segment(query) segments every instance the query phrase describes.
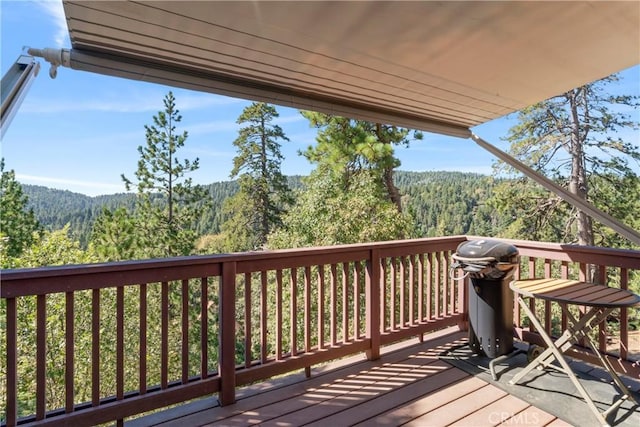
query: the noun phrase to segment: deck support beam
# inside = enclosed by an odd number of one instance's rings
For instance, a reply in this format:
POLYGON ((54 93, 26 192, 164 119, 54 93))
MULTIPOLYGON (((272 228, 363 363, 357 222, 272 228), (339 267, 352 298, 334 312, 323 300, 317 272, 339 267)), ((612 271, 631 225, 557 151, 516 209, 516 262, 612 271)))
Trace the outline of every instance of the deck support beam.
POLYGON ((381 285, 380 274, 381 267, 379 250, 372 248, 366 267, 366 287, 365 291, 367 320, 366 329, 366 337, 370 339, 371 345, 370 349, 365 352, 369 360, 377 360, 380 356, 380 349, 381 343, 380 338, 381 332, 381 318, 385 315, 380 313, 381 293, 380 289, 381 285))

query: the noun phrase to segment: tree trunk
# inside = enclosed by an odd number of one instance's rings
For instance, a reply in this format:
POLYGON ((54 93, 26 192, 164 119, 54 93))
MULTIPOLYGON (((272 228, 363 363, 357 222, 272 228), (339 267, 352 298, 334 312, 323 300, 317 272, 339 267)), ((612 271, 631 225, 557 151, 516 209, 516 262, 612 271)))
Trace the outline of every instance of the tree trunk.
POLYGON ((384 183, 387 190, 388 196, 391 201, 397 206, 398 212, 402 213, 401 199, 401 195, 399 189, 395 185, 393 181, 393 169, 389 168, 385 168, 383 175, 384 183))
MULTIPOLYGON (((387 192, 390 201, 396 205, 398 212, 402 213, 401 199, 401 195, 399 189, 395 186, 393 178, 393 167, 385 167, 383 170, 383 182, 387 192)), ((385 144, 392 144, 388 139, 384 137, 381 123, 376 123, 376 130, 378 141, 379 141, 385 144)))
MULTIPOLYGON (((588 188, 585 165, 584 141, 587 135, 581 135, 580 126, 580 119, 578 113, 578 97, 582 89, 577 89, 566 94, 570 103, 571 115, 571 133, 570 137, 571 173, 569 183, 569 191, 583 200, 587 201, 588 195, 588 188)), ((580 245, 585 245, 594 246, 594 241, 593 230, 591 218, 582 211, 578 211, 577 218, 577 243, 580 245)))

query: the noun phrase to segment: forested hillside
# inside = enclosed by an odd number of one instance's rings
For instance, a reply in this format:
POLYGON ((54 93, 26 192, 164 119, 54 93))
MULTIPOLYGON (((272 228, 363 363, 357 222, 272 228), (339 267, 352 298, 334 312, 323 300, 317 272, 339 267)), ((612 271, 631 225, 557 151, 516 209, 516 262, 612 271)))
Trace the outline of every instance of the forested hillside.
MULTIPOLYGON (((490 177, 478 174, 457 172, 400 172, 395 173, 395 181, 402 195, 402 201, 405 209, 412 213, 415 219, 417 233, 421 236, 433 236, 470 233, 479 234, 490 232, 491 219, 483 207, 483 202, 490 193, 493 185, 490 177)), ((33 208, 36 217, 46 230, 58 230, 69 223, 72 237, 80 242, 83 247, 87 244, 93 222, 104 207, 111 210, 120 207, 133 208, 135 195, 124 193, 92 197, 67 191, 50 189, 43 186, 23 185, 24 191, 29 200, 29 207, 33 208)), ((239 189, 236 181, 228 181, 210 184, 206 187, 212 198, 212 208, 201 217, 196 232, 200 235, 219 233, 223 222, 222 203, 239 189)), ((303 179, 299 176, 288 177, 290 187, 295 191, 303 187, 303 179)))

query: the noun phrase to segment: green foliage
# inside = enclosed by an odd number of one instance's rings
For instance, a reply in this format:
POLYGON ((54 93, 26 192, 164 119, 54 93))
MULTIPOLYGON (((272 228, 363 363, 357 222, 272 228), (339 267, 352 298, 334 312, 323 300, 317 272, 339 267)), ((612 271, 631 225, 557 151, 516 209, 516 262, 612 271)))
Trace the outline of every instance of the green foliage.
POLYGON ((567 231, 565 224, 569 206, 558 197, 550 194, 544 189, 534 185, 526 178, 503 181, 494 188, 492 198, 487 203, 509 221, 502 222, 500 233, 503 237, 509 238, 544 241, 562 241, 558 236, 565 236, 567 231))
MULTIPOLYGON (((418 172, 395 171, 394 181, 402 196, 403 211, 413 216, 417 236, 426 237, 459 234, 469 234, 487 236, 498 236, 497 232, 512 221, 512 217, 501 214, 488 200, 497 184, 501 182, 480 174, 442 171, 418 172)), ((135 194, 119 194, 91 197, 65 191, 48 189, 38 186, 24 185, 25 194, 29 196, 29 204, 45 229, 53 231, 61 228, 66 224, 62 222, 66 218, 70 226, 69 236, 79 241, 83 249, 87 247, 88 233, 100 215, 104 207, 113 215, 118 215, 115 211, 121 208, 131 213, 135 206, 135 194), (56 208, 56 200, 62 201, 56 208)), ((195 226, 196 234, 203 237, 197 240, 196 249, 198 253, 217 253, 233 251, 223 243, 230 236, 221 234, 222 223, 231 213, 224 214, 222 207, 227 199, 236 193, 239 187, 236 181, 209 184, 206 188, 212 200, 211 208, 204 209, 195 226), (205 236, 216 236, 210 239, 205 236)), ((289 176, 288 187, 299 191, 305 188, 301 176, 289 176)), ((162 204, 167 202, 158 196, 155 203, 162 204)), ((242 226, 238 224, 236 233, 244 233, 242 226)), ((234 209, 230 203, 227 209, 234 209)), ((108 256, 104 259, 117 259, 108 256)), ((632 199, 632 192, 627 196, 632 199)), ((239 203, 240 209, 245 205, 239 203)))
POLYGON ((302 115, 309 120, 311 126, 318 129, 315 146, 309 146, 306 151, 302 153, 310 162, 317 164, 319 172, 339 176, 342 181, 343 188, 347 188, 352 177, 362 171, 369 171, 380 186, 386 189, 388 199, 392 202, 401 210, 400 194, 393 181, 393 170, 400 166, 400 161, 394 156, 393 145, 408 145, 411 137, 415 139, 422 139, 422 133, 416 132, 390 125, 386 125, 307 111, 302 111, 302 115))
POLYGON ((282 129, 277 125, 272 124, 273 120, 279 116, 274 106, 263 103, 254 103, 244 109, 236 123, 244 125, 240 130, 238 138, 232 143, 239 149, 231 173, 231 178, 239 177, 239 192, 227 201, 225 208, 228 218, 222 230, 227 237, 227 248, 233 251, 252 250, 263 246, 271 230, 280 223, 280 217, 286 208, 292 201, 286 178, 280 171, 282 157, 279 140, 289 141, 282 129))
POLYGON ((136 258, 137 244, 136 240, 137 234, 135 219, 126 208, 121 207, 112 211, 104 207, 101 214, 96 219, 93 225, 92 232, 92 245, 103 261, 114 261, 132 259, 136 258))
POLYGON ((25 250, 21 256, 14 259, 13 264, 10 268, 20 268, 77 264, 84 264, 97 262, 98 258, 92 250, 83 250, 78 242, 69 237, 69 227, 68 225, 59 230, 51 232, 45 231, 41 236, 37 233, 34 233, 34 242, 30 247, 25 250))
POLYGON ((346 189, 340 177, 330 174, 323 174, 316 170, 307 180, 307 189, 299 194, 295 205, 283 218, 283 226, 269 237, 268 246, 272 248, 287 248, 391 240, 411 237, 412 227, 411 219, 408 215, 400 213, 392 203, 386 200, 372 173, 362 171, 352 177, 346 189))
POLYGON ((4 170, 4 159, 0 159, 0 209, 1 213, 0 218, 0 253, 2 256, 0 263, 4 268, 10 263, 9 259, 17 257, 37 239, 37 233, 40 229, 40 225, 36 219, 33 209, 28 209, 28 197, 24 194, 21 186, 15 179, 15 173, 13 170, 9 171, 4 170))
MULTIPOLYGON (((590 187, 600 209, 621 221, 635 230, 640 230, 640 176, 630 173, 620 177, 610 173, 591 176, 590 187)), ((629 242, 611 229, 596 222, 594 226, 595 244, 600 246, 626 248, 630 247, 629 242)))
POLYGON ((139 258, 152 258, 193 254, 196 237, 195 224, 200 214, 207 206, 208 196, 204 187, 192 184, 192 179, 184 176, 199 169, 199 160, 178 159, 176 155, 178 150, 183 147, 188 136, 187 132, 177 133, 176 126, 182 119, 177 108, 173 94, 169 92, 164 101, 165 110, 153 117, 153 126, 146 125, 146 146, 138 146, 140 157, 136 174, 137 184, 122 175, 128 191, 134 186, 138 189, 135 207, 131 214, 121 210, 110 213, 103 211, 96 223, 97 226, 92 235, 92 242, 98 252, 112 259, 126 259, 134 255, 139 258))
POLYGON ((404 209, 411 213, 414 219, 417 235, 423 237, 430 237, 465 234, 471 234, 487 236, 493 236, 497 225, 504 221, 491 206, 486 203, 490 196, 496 183, 489 177, 478 174, 440 171, 434 172, 400 172, 396 173, 396 183, 403 195, 403 203, 404 209))

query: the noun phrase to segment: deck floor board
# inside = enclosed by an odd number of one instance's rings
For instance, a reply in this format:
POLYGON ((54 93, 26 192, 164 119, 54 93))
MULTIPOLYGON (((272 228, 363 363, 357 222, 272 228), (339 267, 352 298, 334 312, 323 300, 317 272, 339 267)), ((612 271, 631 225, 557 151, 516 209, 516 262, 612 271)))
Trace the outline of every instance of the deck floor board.
POLYGON ((440 359, 439 354, 461 342, 464 333, 445 334, 417 345, 401 346, 385 353, 377 361, 368 361, 361 355, 313 369, 310 379, 299 374, 299 382, 273 380, 268 387, 262 384, 239 390, 237 403, 223 407, 218 406, 213 396, 209 405, 197 401, 191 414, 183 407, 128 422, 130 427, 149 426, 247 426, 251 425, 270 426, 393 426, 498 425, 502 422, 506 425, 524 425, 532 419, 546 423, 556 421, 556 417, 538 409, 492 385, 440 359))

